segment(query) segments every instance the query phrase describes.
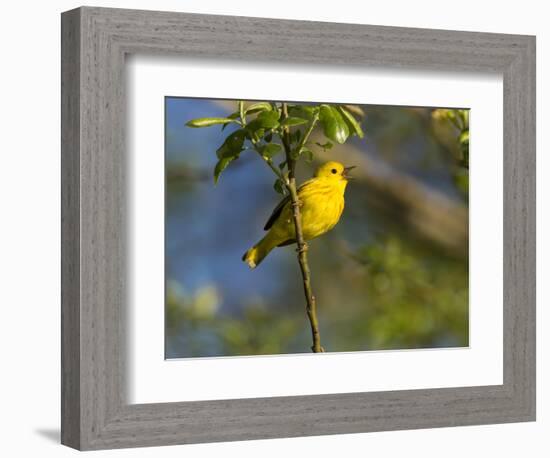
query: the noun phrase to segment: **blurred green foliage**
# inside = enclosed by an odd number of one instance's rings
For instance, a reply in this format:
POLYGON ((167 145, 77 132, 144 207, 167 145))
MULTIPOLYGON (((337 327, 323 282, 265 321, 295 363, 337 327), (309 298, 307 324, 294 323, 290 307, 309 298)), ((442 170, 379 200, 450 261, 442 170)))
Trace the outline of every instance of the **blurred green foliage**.
POLYGON ((166 318, 166 330, 168 335, 187 348, 188 356, 212 356, 222 354, 237 355, 270 354, 285 353, 288 349, 287 345, 303 323, 299 322, 291 316, 286 316, 268 309, 259 298, 255 303, 247 304, 241 315, 229 318, 217 313, 221 302, 218 290, 214 285, 203 286, 193 295, 186 294, 178 284, 171 283, 167 291, 166 318))
POLYGON ((455 161, 453 169, 453 176, 456 185, 463 195, 468 196, 469 190, 469 110, 463 109, 437 109, 432 112, 432 116, 436 125, 436 131, 440 137, 452 137, 449 143, 449 147, 454 157, 455 161))
POLYGON ((369 348, 384 349, 413 348, 437 346, 461 346, 468 345, 468 290, 465 286, 468 281, 467 267, 463 262, 432 255, 430 250, 414 248, 405 244, 395 237, 391 237, 364 245, 353 256, 363 267, 360 276, 365 289, 365 303, 369 305, 361 309, 348 332, 352 334, 357 342, 363 338, 369 348))
MULTIPOLYGON (((333 269, 316 271, 316 289, 319 293, 320 312, 321 328, 328 351, 371 350, 468 346, 468 265, 458 259, 433 255, 428 247, 411 247, 393 235, 364 245, 351 252, 344 253, 338 268, 346 272, 346 281, 336 285, 329 279, 333 269), (355 297, 343 294, 341 290, 349 290, 355 297)), ((208 285, 198 290, 194 296, 185 295, 177 285, 169 285, 167 299, 167 331, 171 337, 179 336, 178 344, 185 346, 190 356, 271 354, 295 352, 299 345, 306 344, 308 329, 305 329, 305 313, 291 313, 272 307, 259 298, 247 304, 240 315, 230 317, 217 313, 221 298, 215 286, 208 285)), ((298 299, 295 303, 301 312, 303 307, 298 299)), ((307 343, 302 351, 307 351, 307 343)))
MULTIPOLYGON (((347 273, 347 282, 356 297, 327 299, 334 295, 329 279, 325 278, 326 272, 320 272, 316 286, 319 296, 324 298, 320 314, 323 334, 328 351, 371 350, 468 346, 468 267, 461 260, 433 255, 428 248, 408 245, 393 236, 361 246, 358 250, 343 255, 342 266, 347 273)), ((217 313, 221 298, 214 285, 202 287, 193 297, 184 293, 174 284, 168 288, 167 303, 167 332, 173 337, 179 336, 178 344, 185 346, 193 356, 273 354, 295 352, 297 346, 307 341, 304 316, 300 313, 292 313, 271 307, 260 299, 248 303, 237 317, 229 317, 217 313), (298 333, 302 339, 296 340, 298 333)), ((296 306, 302 307, 298 299, 296 306)))

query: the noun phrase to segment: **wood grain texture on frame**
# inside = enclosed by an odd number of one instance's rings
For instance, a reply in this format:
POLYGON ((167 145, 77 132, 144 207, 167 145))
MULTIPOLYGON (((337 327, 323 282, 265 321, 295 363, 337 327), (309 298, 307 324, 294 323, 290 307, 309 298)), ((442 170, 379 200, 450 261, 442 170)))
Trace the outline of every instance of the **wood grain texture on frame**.
POLYGON ((535 38, 526 36, 221 16, 83 7, 62 14, 62 443, 81 450, 269 438, 526 421, 535 419, 535 38), (125 57, 129 53, 170 55, 276 62, 395 67, 452 71, 497 72, 504 76, 504 385, 472 387, 153 404, 129 405, 126 399, 126 298, 127 266, 126 234, 125 57))

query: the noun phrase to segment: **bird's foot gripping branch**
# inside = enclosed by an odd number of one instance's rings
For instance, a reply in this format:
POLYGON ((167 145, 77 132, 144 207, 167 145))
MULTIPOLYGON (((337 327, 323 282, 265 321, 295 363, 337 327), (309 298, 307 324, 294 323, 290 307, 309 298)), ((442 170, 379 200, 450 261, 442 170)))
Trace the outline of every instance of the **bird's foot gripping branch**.
POLYGON ((316 353, 324 352, 321 342, 315 297, 312 290, 311 274, 307 255, 308 247, 305 241, 323 234, 334 227, 339 220, 344 207, 344 193, 347 183, 346 168, 340 163, 331 161, 320 166, 314 177, 297 187, 295 172, 298 161, 313 162, 316 148, 330 150, 334 143, 344 144, 351 135, 364 136, 358 120, 351 114, 350 107, 341 105, 290 104, 286 103, 258 102, 245 106, 244 102, 239 101, 235 112, 226 117, 218 118, 199 118, 187 122, 186 126, 196 128, 221 125, 222 130, 231 125, 236 128, 227 136, 216 152, 218 160, 214 170, 214 182, 217 183, 222 172, 245 151, 256 152, 275 175, 274 190, 284 196, 273 212, 264 228, 269 233, 243 255, 243 260, 252 268, 256 268, 274 248, 296 243, 298 259, 306 302, 306 312, 310 323, 313 343, 311 350, 316 353), (310 142, 311 134, 318 125, 326 138, 326 143, 310 142), (280 163, 274 163, 280 155, 280 163))

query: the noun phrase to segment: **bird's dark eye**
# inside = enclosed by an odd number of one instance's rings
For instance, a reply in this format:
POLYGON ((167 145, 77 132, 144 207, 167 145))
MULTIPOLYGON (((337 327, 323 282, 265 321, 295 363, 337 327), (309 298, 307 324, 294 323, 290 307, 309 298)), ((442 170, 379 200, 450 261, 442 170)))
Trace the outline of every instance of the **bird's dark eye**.
POLYGON ((334 175, 335 173, 336 175, 337 171, 336 169, 332 169, 331 171, 334 175))

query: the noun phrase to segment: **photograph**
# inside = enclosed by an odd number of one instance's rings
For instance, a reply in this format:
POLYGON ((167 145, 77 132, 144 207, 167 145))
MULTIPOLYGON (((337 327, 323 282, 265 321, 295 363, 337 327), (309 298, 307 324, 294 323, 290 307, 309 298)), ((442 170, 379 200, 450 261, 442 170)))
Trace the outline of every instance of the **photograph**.
POLYGON ((183 358, 469 347, 468 193, 469 189, 469 110, 465 108, 390 106, 340 103, 258 100, 231 100, 166 96, 165 109, 165 359, 183 358))

